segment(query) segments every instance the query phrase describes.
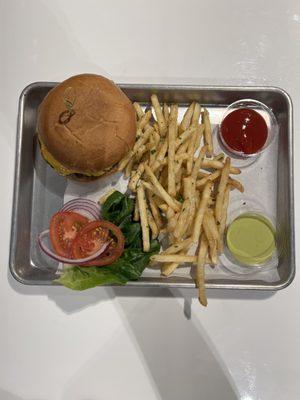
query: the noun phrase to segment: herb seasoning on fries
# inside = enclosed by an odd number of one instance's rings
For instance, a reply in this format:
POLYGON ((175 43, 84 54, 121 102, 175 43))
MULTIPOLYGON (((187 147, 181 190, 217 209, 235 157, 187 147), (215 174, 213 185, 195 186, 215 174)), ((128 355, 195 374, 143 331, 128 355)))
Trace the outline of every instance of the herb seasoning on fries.
POLYGON ((119 164, 118 171, 124 171, 129 180, 128 186, 135 196, 134 221, 139 220, 142 228, 143 250, 147 252, 150 248, 150 240, 160 235, 167 235, 169 246, 160 253, 152 256, 150 261, 161 264, 161 276, 170 276, 181 263, 195 264, 196 268, 195 280, 199 291, 199 300, 202 305, 207 306, 205 287, 205 264, 213 266, 217 264, 219 255, 223 252, 223 238, 226 225, 227 211, 230 198, 230 191, 236 189, 243 193, 243 185, 229 175, 238 175, 241 171, 232 165, 229 157, 214 153, 211 124, 208 111, 195 101, 189 105, 181 121, 178 121, 178 104, 161 105, 156 94, 151 95, 152 109, 143 110, 140 104, 134 103, 137 121, 137 136, 135 146, 119 164))

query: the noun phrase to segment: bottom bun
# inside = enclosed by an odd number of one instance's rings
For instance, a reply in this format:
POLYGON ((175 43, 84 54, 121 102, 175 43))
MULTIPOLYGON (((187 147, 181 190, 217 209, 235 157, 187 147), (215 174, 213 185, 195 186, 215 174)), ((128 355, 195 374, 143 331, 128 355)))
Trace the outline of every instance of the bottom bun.
POLYGON ((115 166, 110 169, 110 170, 99 176, 89 176, 82 174, 78 173, 74 173, 69 175, 64 176, 72 181, 76 181, 86 183, 98 180, 99 179, 106 177, 116 172, 117 172, 117 166, 115 166))
POLYGON ((65 177, 70 180, 74 181, 85 182, 89 182, 94 181, 100 178, 101 176, 98 177, 94 176, 88 176, 83 174, 75 173, 74 174, 66 175, 65 177))

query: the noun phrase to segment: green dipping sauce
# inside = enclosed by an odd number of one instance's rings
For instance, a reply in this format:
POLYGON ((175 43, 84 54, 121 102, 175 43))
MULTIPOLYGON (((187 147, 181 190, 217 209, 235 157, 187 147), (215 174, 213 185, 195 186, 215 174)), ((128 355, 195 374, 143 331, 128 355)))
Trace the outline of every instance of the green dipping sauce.
POLYGON ((258 214, 252 213, 245 213, 235 219, 227 229, 226 238, 227 246, 235 259, 242 263, 250 266, 262 264, 268 260, 272 255, 275 249, 275 230, 270 221, 266 218, 258 214))

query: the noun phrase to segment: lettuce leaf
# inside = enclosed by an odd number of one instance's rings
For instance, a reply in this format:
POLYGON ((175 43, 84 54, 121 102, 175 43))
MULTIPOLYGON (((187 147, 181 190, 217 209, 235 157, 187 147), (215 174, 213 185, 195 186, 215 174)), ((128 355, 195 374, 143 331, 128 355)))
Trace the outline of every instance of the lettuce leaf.
POLYGON ((83 290, 102 285, 111 285, 113 284, 122 285, 126 284, 129 280, 138 280, 140 277, 143 271, 148 264, 151 256, 157 252, 158 252, 160 247, 157 241, 152 241, 151 246, 151 252, 147 253, 144 252, 140 249, 126 249, 121 257, 111 265, 102 267, 83 267, 77 266, 65 268, 60 278, 55 281, 73 290, 83 290))
POLYGON ((132 200, 116 190, 105 202, 102 207, 102 217, 119 226, 123 233, 125 238, 125 249, 121 257, 112 264, 107 266, 99 267, 83 267, 77 266, 67 267, 64 269, 60 278, 54 281, 74 290, 83 290, 100 285, 124 285, 130 280, 138 280, 145 268, 148 264, 151 256, 159 251, 160 247, 158 240, 151 240, 150 252, 145 253, 142 249, 142 234, 140 224, 132 221, 132 215, 134 206, 132 200))

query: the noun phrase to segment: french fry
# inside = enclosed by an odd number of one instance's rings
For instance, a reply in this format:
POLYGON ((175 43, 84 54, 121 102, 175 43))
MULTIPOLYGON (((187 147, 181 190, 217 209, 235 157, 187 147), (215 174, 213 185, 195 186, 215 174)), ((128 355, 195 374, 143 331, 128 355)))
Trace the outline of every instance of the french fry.
POLYGON ((183 195, 184 199, 190 199, 192 195, 192 178, 193 177, 189 176, 182 179, 183 183, 183 195))
POLYGON ((207 182, 205 186, 203 191, 201 200, 197 211, 194 225, 193 236, 193 241, 194 243, 198 243, 200 236, 201 230, 204 214, 206 210, 209 198, 210 198, 212 186, 212 182, 207 182))
POLYGON ((217 265, 218 263, 218 241, 215 240, 210 243, 210 252, 211 264, 213 265, 217 265))
POLYGON ((168 167, 166 166, 164 167, 160 170, 159 181, 164 188, 167 188, 168 184, 168 167))
POLYGON ((215 223, 214 219, 208 210, 207 210, 204 215, 203 222, 203 228, 204 232, 209 244, 211 260, 212 260, 212 264, 216 265, 218 261, 217 252, 218 247, 219 233, 217 227, 213 224, 215 223))
POLYGON ((208 147, 208 152, 211 156, 213 154, 213 150, 212 133, 211 125, 208 112, 205 108, 203 115, 204 131, 205 144, 206 143, 208 147))
POLYGON ((191 138, 195 131, 196 131, 196 127, 190 127, 179 135, 176 140, 175 145, 176 150, 186 141, 191 138))
POLYGON ((221 176, 221 172, 222 171, 218 170, 213 173, 209 174, 205 174, 208 175, 204 177, 199 180, 196 181, 196 187, 197 189, 205 185, 208 181, 212 181, 212 182, 219 178, 220 174, 221 176))
POLYGON ((177 127, 178 107, 177 105, 171 105, 170 115, 169 119, 168 140, 168 192, 170 196, 175 196, 176 194, 175 173, 174 169, 175 155, 175 143, 177 127))
POLYGON ((129 189, 133 191, 137 190, 136 189, 137 184, 141 178, 143 174, 145 169, 144 167, 144 163, 140 163, 137 169, 135 174, 132 176, 128 185, 129 189))
POLYGON ((161 197, 160 194, 154 186, 149 182, 145 181, 141 181, 141 182, 148 191, 149 192, 148 197, 148 199, 151 195, 151 197, 159 209, 164 213, 166 213, 166 212, 169 207, 164 201, 161 197))
POLYGON ((183 250, 185 250, 190 247, 193 242, 192 243, 192 238, 189 238, 182 241, 176 242, 163 251, 161 254, 174 254, 178 253, 183 250))
POLYGON ((214 217, 213 212, 211 209, 208 209, 205 214, 205 217, 210 228, 209 228, 211 232, 213 239, 218 241, 219 239, 219 233, 217 225, 214 217))
POLYGON ((190 212, 189 217, 187 223, 187 228, 186 235, 189 236, 192 234, 193 230, 194 223, 195 219, 196 206, 196 202, 194 199, 192 202, 191 200, 190 212))
POLYGON ((194 106, 194 109, 191 121, 191 126, 197 127, 199 124, 199 120, 201 113, 201 108, 200 104, 196 102, 194 106))
POLYGON ((159 132, 159 126, 157 122, 156 121, 153 123, 153 127, 155 131, 159 134, 160 130, 159 132))
POLYGON ((158 132, 159 131, 153 130, 152 134, 157 148, 158 146, 158 145, 160 141, 160 136, 158 132))
POLYGON ((151 135, 149 140, 151 147, 149 149, 149 161, 150 165, 154 163, 155 159, 156 149, 156 145, 155 140, 153 134, 154 130, 151 135))
POLYGON ((202 235, 201 241, 200 243, 197 261, 196 276, 196 284, 198 287, 199 298, 199 302, 204 306, 207 306, 207 300, 205 286, 205 271, 204 267, 206 259, 208 246, 207 241, 204 235, 202 235))
POLYGON ((135 163, 145 163, 149 164, 150 161, 149 156, 149 152, 145 151, 147 152, 143 153, 142 157, 139 160, 136 156, 135 159, 135 163))
MULTIPOLYGON (((152 198, 155 203, 158 207, 163 204, 165 204, 164 200, 161 197, 154 194, 152 194, 152 198)), ((154 186, 153 185, 149 183, 149 184, 152 188, 153 190, 154 188, 154 186)), ((147 182, 144 182, 144 186, 145 184, 147 182)), ((150 191, 149 194, 150 196, 150 191)))
POLYGON ((139 163, 144 155, 147 154, 148 149, 147 145, 144 145, 144 144, 140 146, 137 150, 134 157, 135 157, 135 162, 138 162, 139 163))
POLYGON ((191 174, 192 174, 192 178, 194 182, 196 181, 199 170, 204 159, 205 154, 207 150, 207 146, 203 146, 194 164, 191 174))
POLYGON ((184 155, 186 150, 187 150, 188 144, 189 143, 187 140, 187 142, 180 146, 176 154, 175 155, 175 175, 177 175, 182 168, 182 165, 183 161, 187 158, 183 157, 184 155), (180 153, 181 149, 183 152, 184 153, 180 153))
POLYGON ((186 152, 188 145, 188 143, 186 143, 179 147, 178 151, 177 151, 175 156, 175 160, 178 161, 182 162, 187 160, 189 156, 187 152, 186 152), (185 144, 185 148, 183 147, 185 144))
POLYGON ((176 190, 176 192, 179 192, 181 187, 181 183, 182 177, 184 170, 183 172, 183 168, 180 168, 175 174, 176 190))
POLYGON ((199 103, 195 103, 194 108, 194 109, 191 121, 191 127, 195 127, 195 130, 191 139, 190 140, 187 153, 188 153, 187 166, 186 165, 187 170, 187 174, 191 174, 193 163, 193 156, 195 152, 196 143, 198 135, 198 131, 199 119, 201 112, 201 107, 199 103))
POLYGON ((187 141, 181 145, 177 150, 175 156, 175 160, 179 161, 179 163, 181 163, 186 160, 188 156, 186 152, 188 147, 188 141, 187 141))
POLYGON ((180 240, 184 235, 186 231, 188 228, 187 221, 189 216, 191 204, 190 199, 186 199, 182 205, 182 207, 174 232, 174 236, 176 240, 180 240))
POLYGON ((163 105, 163 112, 164 118, 166 122, 167 126, 169 122, 169 108, 167 104, 165 102, 163 105))
POLYGON ((155 239, 157 238, 158 234, 159 233, 158 228, 152 215, 152 214, 148 208, 147 210, 147 217, 150 229, 151 229, 152 233, 152 238, 155 239))
POLYGON ((141 184, 150 192, 156 196, 159 196, 157 197, 161 198, 159 191, 149 182, 141 180, 140 183, 141 184))
POLYGON ((134 213, 133 220, 135 221, 139 221, 140 217, 139 209, 138 204, 138 199, 136 198, 135 202, 134 213))
POLYGON ((117 170, 119 171, 123 171, 126 167, 129 161, 130 161, 134 154, 134 152, 130 150, 124 158, 119 162, 117 170))
POLYGON ((163 224, 163 222, 160 214, 159 209, 157 205, 154 200, 153 195, 151 192, 147 191, 148 196, 148 200, 151 211, 156 224, 159 231, 162 228, 163 224))
POLYGON ((229 175, 240 175, 241 169, 230 165, 230 160, 222 153, 213 155, 212 130, 208 112, 205 108, 202 113, 200 104, 194 102, 188 106, 181 121, 177 122, 178 116, 178 104, 169 106, 165 103, 160 105, 157 95, 153 94, 151 98, 151 105, 145 108, 136 102, 134 106, 136 112, 137 128, 135 145, 118 164, 118 169, 124 171, 125 176, 130 177, 128 187, 136 196, 133 219, 139 220, 142 228, 143 248, 145 252, 150 250, 150 237, 156 238, 160 234, 167 234, 169 247, 161 253, 151 257, 151 261, 161 263, 161 276, 170 276, 182 262, 196 264, 196 284, 199 289, 199 301, 206 306, 207 302, 205 290, 205 264, 215 265, 218 261, 218 256, 223 250, 223 242, 230 192, 234 189, 244 192, 243 184, 229 175), (187 254, 195 244, 199 244, 196 256, 187 254), (183 203, 178 201, 177 195, 183 197, 183 203), (198 120, 202 114, 202 121, 198 120))
POLYGON ((230 188, 227 186, 225 190, 224 198, 222 206, 222 210, 221 219, 218 229, 219 231, 219 242, 218 247, 219 253, 222 253, 224 248, 224 233, 226 225, 227 216, 227 212, 229 201, 230 192, 230 188))
POLYGON ((211 173, 211 172, 204 170, 203 171, 202 169, 198 171, 198 178, 201 178, 199 179, 207 177, 212 174, 211 173))
POLYGON ((161 135, 161 136, 165 136, 167 131, 167 125, 160 106, 156 93, 151 96, 151 101, 154 109, 157 121, 159 127, 159 131, 161 135))
POLYGON ((195 183, 190 175, 189 177, 183 178, 183 196, 186 201, 188 199, 190 204, 189 204, 187 220, 186 221, 186 228, 184 231, 184 233, 190 234, 190 227, 195 216, 196 205, 195 196, 195 183))
POLYGON ((183 132, 189 128, 191 121, 192 116, 194 111, 194 103, 191 103, 190 105, 185 112, 185 113, 180 125, 179 130, 180 133, 183 132))
POLYGON ((145 165, 145 171, 147 175, 151 181, 156 190, 166 203, 176 211, 180 211, 181 205, 179 202, 172 198, 162 186, 157 179, 154 174, 150 167, 147 165, 145 165))
POLYGON ((188 196, 188 197, 190 200, 191 205, 190 206, 189 215, 187 221, 187 230, 186 232, 188 236, 192 234, 193 223, 194 223, 197 201, 196 196, 195 183, 193 179, 191 179, 191 184, 189 188, 191 190, 186 190, 186 194, 185 192, 184 196, 188 196))
POLYGON ((169 206, 167 204, 163 203, 162 203, 158 205, 159 209, 164 213, 166 214, 168 210, 169 206))
POLYGON ((169 207, 166 213, 167 221, 168 221, 167 226, 167 231, 170 233, 172 233, 174 230, 176 226, 178 218, 178 213, 175 213, 173 209, 170 207, 169 207))
MULTIPOLYGON (((171 275, 176 269, 180 264, 181 263, 172 262, 174 263, 162 263, 161 266, 161 275, 167 277, 171 275)), ((178 253, 180 254, 184 254, 183 251, 182 253, 178 253)))
POLYGON ((150 126, 143 132, 139 134, 139 137, 134 146, 133 151, 135 153, 137 153, 140 147, 146 143, 148 141, 151 134, 153 130, 154 129, 150 126))
POLYGON ((216 199, 215 210, 215 215, 217 223, 218 224, 220 224, 221 220, 222 210, 222 205, 223 203, 225 190, 228 182, 230 167, 230 158, 227 157, 222 171, 220 180, 218 188, 218 191, 216 199))
POLYGON ((134 159, 132 157, 128 163, 125 170, 125 175, 124 173, 125 178, 129 178, 131 174, 132 168, 134 163, 134 159))
POLYGON ((137 189, 138 206, 140 215, 141 226, 142 230, 143 248, 144 253, 145 252, 149 252, 150 250, 150 242, 149 225, 147 215, 147 207, 145 197, 145 193, 143 185, 140 185, 137 189))
MULTIPOLYGON (((160 162, 158 170, 159 170, 163 169, 161 168, 167 166, 168 162, 168 157, 166 157, 160 162)), ((152 170, 153 168, 150 164, 150 167, 152 167, 152 170)))
POLYGON ((198 125, 197 129, 196 138, 194 144, 194 150, 193 155, 199 147, 200 145, 204 130, 204 126, 205 125, 201 124, 199 125, 198 125))
POLYGON ((164 159, 168 149, 168 141, 166 140, 165 139, 158 151, 157 156, 154 162, 151 166, 151 167, 153 170, 153 172, 156 172, 158 170, 164 159))
POLYGON ((223 161, 225 158, 225 154, 222 152, 218 154, 219 155, 214 156, 213 160, 218 161, 223 161))
POLYGON ((166 263, 161 265, 161 275, 167 277, 171 275, 180 264, 181 263, 173 262, 171 263, 166 263))
POLYGON ((170 254, 156 254, 158 255, 154 255, 151 257, 151 261, 156 262, 169 262, 188 263, 196 263, 197 261, 197 256, 188 255, 170 254))
POLYGON ((193 134, 189 142, 187 151, 188 157, 186 165, 186 172, 189 176, 191 174, 193 165, 193 160, 195 144, 197 137, 197 129, 196 129, 193 134))
MULTIPOLYGON (((223 169, 224 165, 224 163, 220 161, 212 160, 208 159, 204 159, 202 165, 203 168, 223 169)), ((241 172, 241 170, 239 168, 232 166, 230 168, 230 174, 235 174, 233 175, 240 174, 241 172)))
POLYGON ((143 130, 149 122, 152 116, 152 114, 151 110, 149 110, 138 120, 137 127, 142 130, 143 130))
POLYGON ((237 180, 230 178, 229 178, 228 182, 231 187, 234 188, 238 190, 242 193, 244 192, 244 187, 241 182, 240 182, 237 180))
POLYGON ((133 104, 134 107, 138 118, 141 119, 143 117, 144 113, 144 110, 143 112, 142 108, 139 103, 135 102, 133 104))
POLYGON ((214 266, 212 263, 211 256, 207 253, 206 258, 205 264, 210 264, 213 268, 214 266))

